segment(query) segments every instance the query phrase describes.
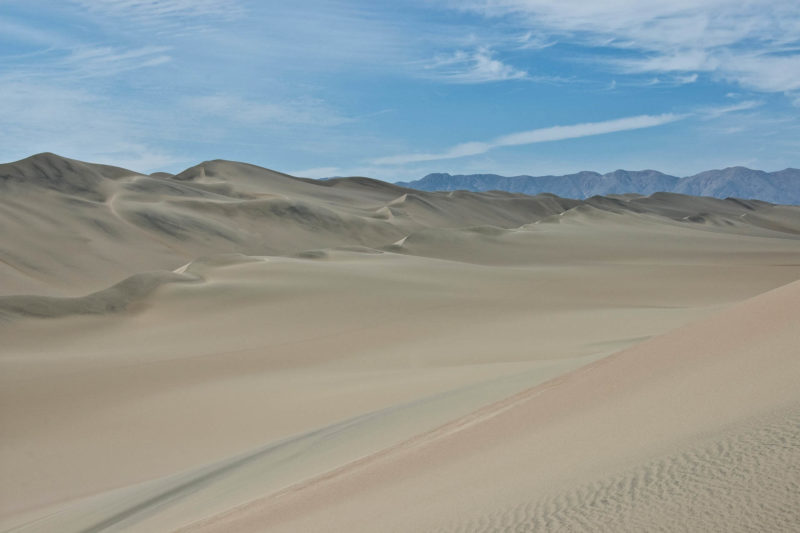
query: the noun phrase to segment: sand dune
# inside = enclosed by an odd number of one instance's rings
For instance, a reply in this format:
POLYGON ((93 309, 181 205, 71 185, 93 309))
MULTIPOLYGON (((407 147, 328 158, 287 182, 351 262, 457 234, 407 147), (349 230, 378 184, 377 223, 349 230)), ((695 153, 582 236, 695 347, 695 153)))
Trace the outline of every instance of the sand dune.
POLYGON ((796 387, 800 374, 797 327, 800 314, 800 282, 792 283, 713 317, 651 340, 498 403, 400 445, 187 528, 193 531, 311 530, 384 531, 410 530, 475 531, 602 530, 793 531, 800 522, 800 425, 800 401, 796 387))
MULTIPOLYGON (((770 237, 795 237, 800 231, 800 218, 797 208, 754 202, 691 197, 659 192, 651 197, 594 197, 584 202, 543 195, 535 197, 499 192, 478 193, 462 192, 436 193, 413 191, 367 178, 319 181, 297 178, 247 164, 224 161, 205 162, 174 176, 147 176, 119 168, 90 164, 42 153, 15 163, 0 165, 0 222, 6 230, 0 250, 0 267, 5 274, 0 294, 80 295, 105 288, 129 276, 152 270, 172 270, 198 257, 222 253, 243 253, 249 255, 292 255, 311 249, 355 245, 382 249, 415 232, 485 226, 511 229, 591 206, 602 213, 629 216, 643 214, 676 221, 684 226, 770 237)), ((449 250, 441 247, 433 256, 447 258, 449 250)), ((493 263, 503 263, 503 254, 494 254, 493 263)), ((487 255, 471 251, 477 262, 487 255)), ((463 252, 455 257, 466 261, 463 252)))
POLYGON ((149 175, 42 154, 0 167, 0 480, 0 531, 168 531, 186 527, 216 530, 331 530, 415 530, 640 530, 652 522, 668 530, 742 529, 759 522, 784 530, 797 506, 792 466, 797 463, 797 349, 796 321, 800 271, 800 208, 736 199, 723 200, 670 194, 597 196, 583 201, 495 192, 418 192, 363 177, 319 181, 297 178, 244 163, 210 160, 178 174, 149 175), (710 516, 725 506, 738 508, 716 523, 710 516))

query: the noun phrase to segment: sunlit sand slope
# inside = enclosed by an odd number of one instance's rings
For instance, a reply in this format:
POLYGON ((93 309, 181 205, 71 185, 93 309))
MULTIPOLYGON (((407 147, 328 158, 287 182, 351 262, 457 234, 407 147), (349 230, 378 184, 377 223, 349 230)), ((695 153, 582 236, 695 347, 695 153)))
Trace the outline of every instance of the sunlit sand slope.
POLYGON ((534 531, 754 531, 795 531, 800 520, 800 395, 796 386, 800 376, 800 283, 794 283, 755 298, 705 320, 682 327, 505 400, 383 452, 187 528, 192 531, 323 530, 326 526, 341 530, 534 531))

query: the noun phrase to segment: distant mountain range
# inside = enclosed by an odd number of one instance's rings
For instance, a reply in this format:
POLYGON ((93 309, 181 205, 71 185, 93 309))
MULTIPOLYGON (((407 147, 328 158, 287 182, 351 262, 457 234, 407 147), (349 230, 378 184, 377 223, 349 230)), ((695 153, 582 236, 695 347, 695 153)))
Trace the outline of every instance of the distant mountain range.
POLYGON ((533 176, 525 175, 508 177, 492 174, 452 175, 445 173, 433 173, 412 182, 398 182, 397 185, 427 191, 442 191, 465 190, 478 192, 496 190, 529 194, 551 193, 565 198, 584 199, 598 195, 633 193, 647 195, 657 192, 670 192, 690 195, 723 198, 729 197, 761 200, 775 203, 800 205, 800 169, 789 168, 774 172, 767 172, 741 167, 730 167, 720 170, 710 170, 691 176, 682 178, 651 170, 634 171, 618 170, 604 174, 588 171, 560 176, 533 176))

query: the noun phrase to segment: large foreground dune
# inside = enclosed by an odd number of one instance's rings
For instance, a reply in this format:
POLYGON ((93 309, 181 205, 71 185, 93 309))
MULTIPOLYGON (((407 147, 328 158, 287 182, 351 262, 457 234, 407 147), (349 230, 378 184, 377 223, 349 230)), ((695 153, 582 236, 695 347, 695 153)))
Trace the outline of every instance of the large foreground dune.
POLYGON ((667 194, 597 197, 582 201, 501 193, 422 193, 361 177, 314 182, 239 163, 209 161, 175 176, 151 176, 44 154, 0 167, 0 528, 4 531, 320 531, 795 530, 800 517, 800 388, 800 208, 736 199, 723 200, 667 194))
POLYGON ((800 281, 745 302, 730 310, 650 340, 494 404, 356 462, 190 526, 193 531, 322 530, 332 526, 345 531, 535 531, 543 530, 629 531, 658 530, 685 531, 793 531, 800 525, 800 410, 797 389, 800 372, 800 356, 797 318, 800 314, 800 281))

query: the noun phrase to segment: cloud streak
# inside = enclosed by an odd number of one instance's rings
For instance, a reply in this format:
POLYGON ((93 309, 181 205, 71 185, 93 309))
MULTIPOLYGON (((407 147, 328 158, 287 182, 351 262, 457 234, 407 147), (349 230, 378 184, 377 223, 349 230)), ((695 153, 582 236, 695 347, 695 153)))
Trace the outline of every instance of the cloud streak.
POLYGON ((527 72, 514 67, 494 58, 491 51, 486 47, 481 47, 473 52, 467 52, 460 50, 450 55, 440 56, 436 58, 424 67, 434 78, 453 83, 481 83, 525 79, 529 77, 527 72))
POLYGON ((525 145, 585 137, 610 133, 648 128, 662 125, 681 120, 689 115, 668 113, 659 115, 640 115, 605 121, 562 126, 555 126, 524 131, 501 136, 487 142, 470 142, 458 144, 442 152, 436 153, 424 153, 404 154, 374 159, 371 163, 379 165, 396 165, 457 158, 482 154, 498 148, 525 145))
POLYGON ((747 100, 749 101, 744 101, 728 106, 704 108, 698 111, 699 115, 706 119, 716 118, 729 113, 748 110, 762 106, 765 103, 761 101, 747 100))

